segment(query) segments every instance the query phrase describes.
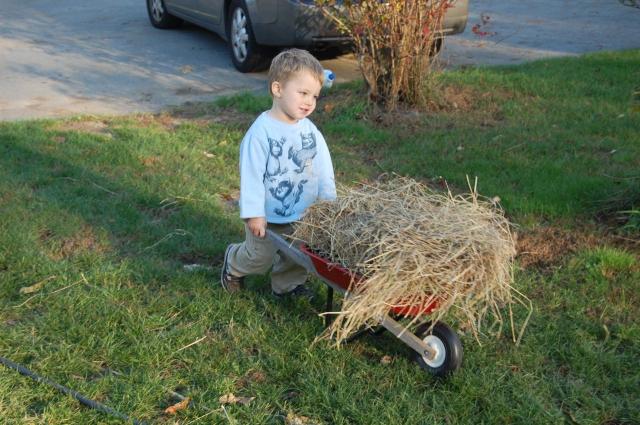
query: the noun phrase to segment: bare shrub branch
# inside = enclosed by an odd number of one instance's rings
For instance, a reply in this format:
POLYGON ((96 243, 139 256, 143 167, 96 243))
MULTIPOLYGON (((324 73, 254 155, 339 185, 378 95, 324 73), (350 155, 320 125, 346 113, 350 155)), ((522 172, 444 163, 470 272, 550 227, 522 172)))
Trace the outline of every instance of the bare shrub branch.
POLYGON ((455 0, 391 0, 387 1, 373 0, 352 1, 322 0, 320 3, 323 11, 342 31, 353 39, 355 50, 359 65, 369 89, 370 100, 382 106, 388 111, 396 110, 400 102, 413 106, 424 106, 426 102, 425 93, 430 82, 433 57, 430 52, 435 51, 438 39, 442 34, 442 25, 445 14, 455 0))

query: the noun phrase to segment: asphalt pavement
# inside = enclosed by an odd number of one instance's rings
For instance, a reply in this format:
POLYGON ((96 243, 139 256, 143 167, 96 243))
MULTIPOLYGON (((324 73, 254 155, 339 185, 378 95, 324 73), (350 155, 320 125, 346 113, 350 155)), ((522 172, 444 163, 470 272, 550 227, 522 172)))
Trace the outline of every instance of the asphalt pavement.
MULTIPOLYGON (((3 0, 0 16, 0 120, 58 117, 81 114, 125 114, 133 112, 155 112, 172 105, 210 100, 218 96, 244 91, 266 90, 266 73, 242 74, 234 70, 225 42, 214 34, 191 25, 174 30, 158 30, 149 25, 144 0, 112 0, 108 2, 89 2, 81 0, 3 0)), ((640 0, 529 0, 525 2, 498 0, 470 0, 470 16, 465 34, 447 38, 441 57, 444 66, 512 64, 535 59, 580 54, 594 51, 640 48, 640 0)), ((352 55, 322 62, 325 67, 335 71, 338 83, 360 77, 352 55)))

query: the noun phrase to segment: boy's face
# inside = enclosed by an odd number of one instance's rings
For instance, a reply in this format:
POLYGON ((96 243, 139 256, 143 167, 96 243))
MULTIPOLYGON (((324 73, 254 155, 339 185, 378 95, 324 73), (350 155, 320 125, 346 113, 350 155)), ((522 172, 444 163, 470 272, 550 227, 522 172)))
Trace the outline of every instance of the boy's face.
POLYGON ((317 77, 309 71, 303 70, 293 75, 286 83, 272 82, 273 104, 272 111, 276 118, 282 121, 293 124, 311 114, 314 110, 316 106, 316 101, 320 93, 321 88, 321 84, 317 77))

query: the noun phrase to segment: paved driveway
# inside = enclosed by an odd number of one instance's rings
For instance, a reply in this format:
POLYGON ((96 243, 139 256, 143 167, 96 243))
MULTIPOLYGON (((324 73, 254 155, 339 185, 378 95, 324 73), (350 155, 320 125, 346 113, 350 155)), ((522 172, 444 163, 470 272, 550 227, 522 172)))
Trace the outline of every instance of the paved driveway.
MULTIPOLYGON (((147 19, 144 0, 111 0, 107 2, 90 2, 83 0, 4 0, 0 17, 0 120, 63 116, 73 114, 122 114, 137 111, 156 111, 163 107, 191 101, 211 100, 214 96, 240 91, 265 89, 264 74, 240 74, 233 68, 224 42, 215 35, 192 26, 186 26, 179 30, 163 31, 152 28, 147 19)), ((523 2, 496 0, 471 0, 471 14, 465 35, 448 38, 442 57, 446 65, 513 63, 533 59, 608 49, 640 48, 640 8, 622 5, 621 1, 634 5, 634 0, 581 0, 579 4, 566 0, 530 0, 523 2)), ((337 72, 339 82, 358 77, 354 59, 346 56, 322 63, 337 72)))
POLYGON ((530 60, 580 54, 603 50, 640 49, 640 0, 493 0, 470 0, 470 17, 464 35, 448 38, 444 55, 451 65, 471 64, 491 65, 496 64, 511 64, 530 60))

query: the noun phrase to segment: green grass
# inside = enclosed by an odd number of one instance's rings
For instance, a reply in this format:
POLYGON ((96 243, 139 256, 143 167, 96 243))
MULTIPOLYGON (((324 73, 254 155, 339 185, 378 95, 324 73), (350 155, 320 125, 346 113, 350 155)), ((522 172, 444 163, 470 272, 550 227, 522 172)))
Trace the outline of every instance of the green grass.
MULTIPOLYGON (((551 268, 519 270, 515 285, 532 299, 535 311, 520 347, 504 339, 482 338, 479 346, 470 334, 461 334, 466 353, 461 371, 443 382, 425 375, 411 359, 409 349, 389 336, 365 337, 338 350, 312 340, 322 331, 322 302, 278 302, 270 298, 266 277, 250 277, 249 291, 231 297, 216 285, 224 246, 242 238, 242 224, 231 202, 238 190, 237 155, 240 138, 255 115, 269 106, 269 99, 244 94, 200 107, 199 114, 174 114, 0 123, 0 355, 129 415, 155 423, 188 423, 209 414, 195 423, 282 424, 288 414, 309 417, 316 424, 495 424, 628 424, 640 422, 640 327, 638 323, 640 268, 637 244, 619 245, 610 235, 639 240, 632 221, 607 230, 595 221, 603 213, 637 209, 640 160, 640 115, 633 112, 632 94, 640 79, 640 50, 532 63, 516 67, 474 68, 443 74, 441 84, 455 89, 458 108, 435 113, 377 117, 368 109, 360 84, 343 85, 323 99, 315 118, 330 144, 339 181, 346 184, 389 171, 439 184, 445 179, 455 190, 465 190, 467 176, 478 177, 480 194, 500 197, 507 213, 524 231, 550 225, 596 232, 601 242, 567 254, 551 268), (171 390, 192 397, 193 405, 172 418, 161 412, 175 401, 171 390), (256 398, 247 405, 220 406, 219 397, 227 393, 256 398), (41 282, 41 290, 25 295, 19 289, 41 282), (183 266, 195 263, 212 267, 189 272, 183 266), (391 365, 380 362, 384 355, 391 355, 391 365)), ((3 423, 118 423, 47 387, 0 366, 0 415, 3 423)))

